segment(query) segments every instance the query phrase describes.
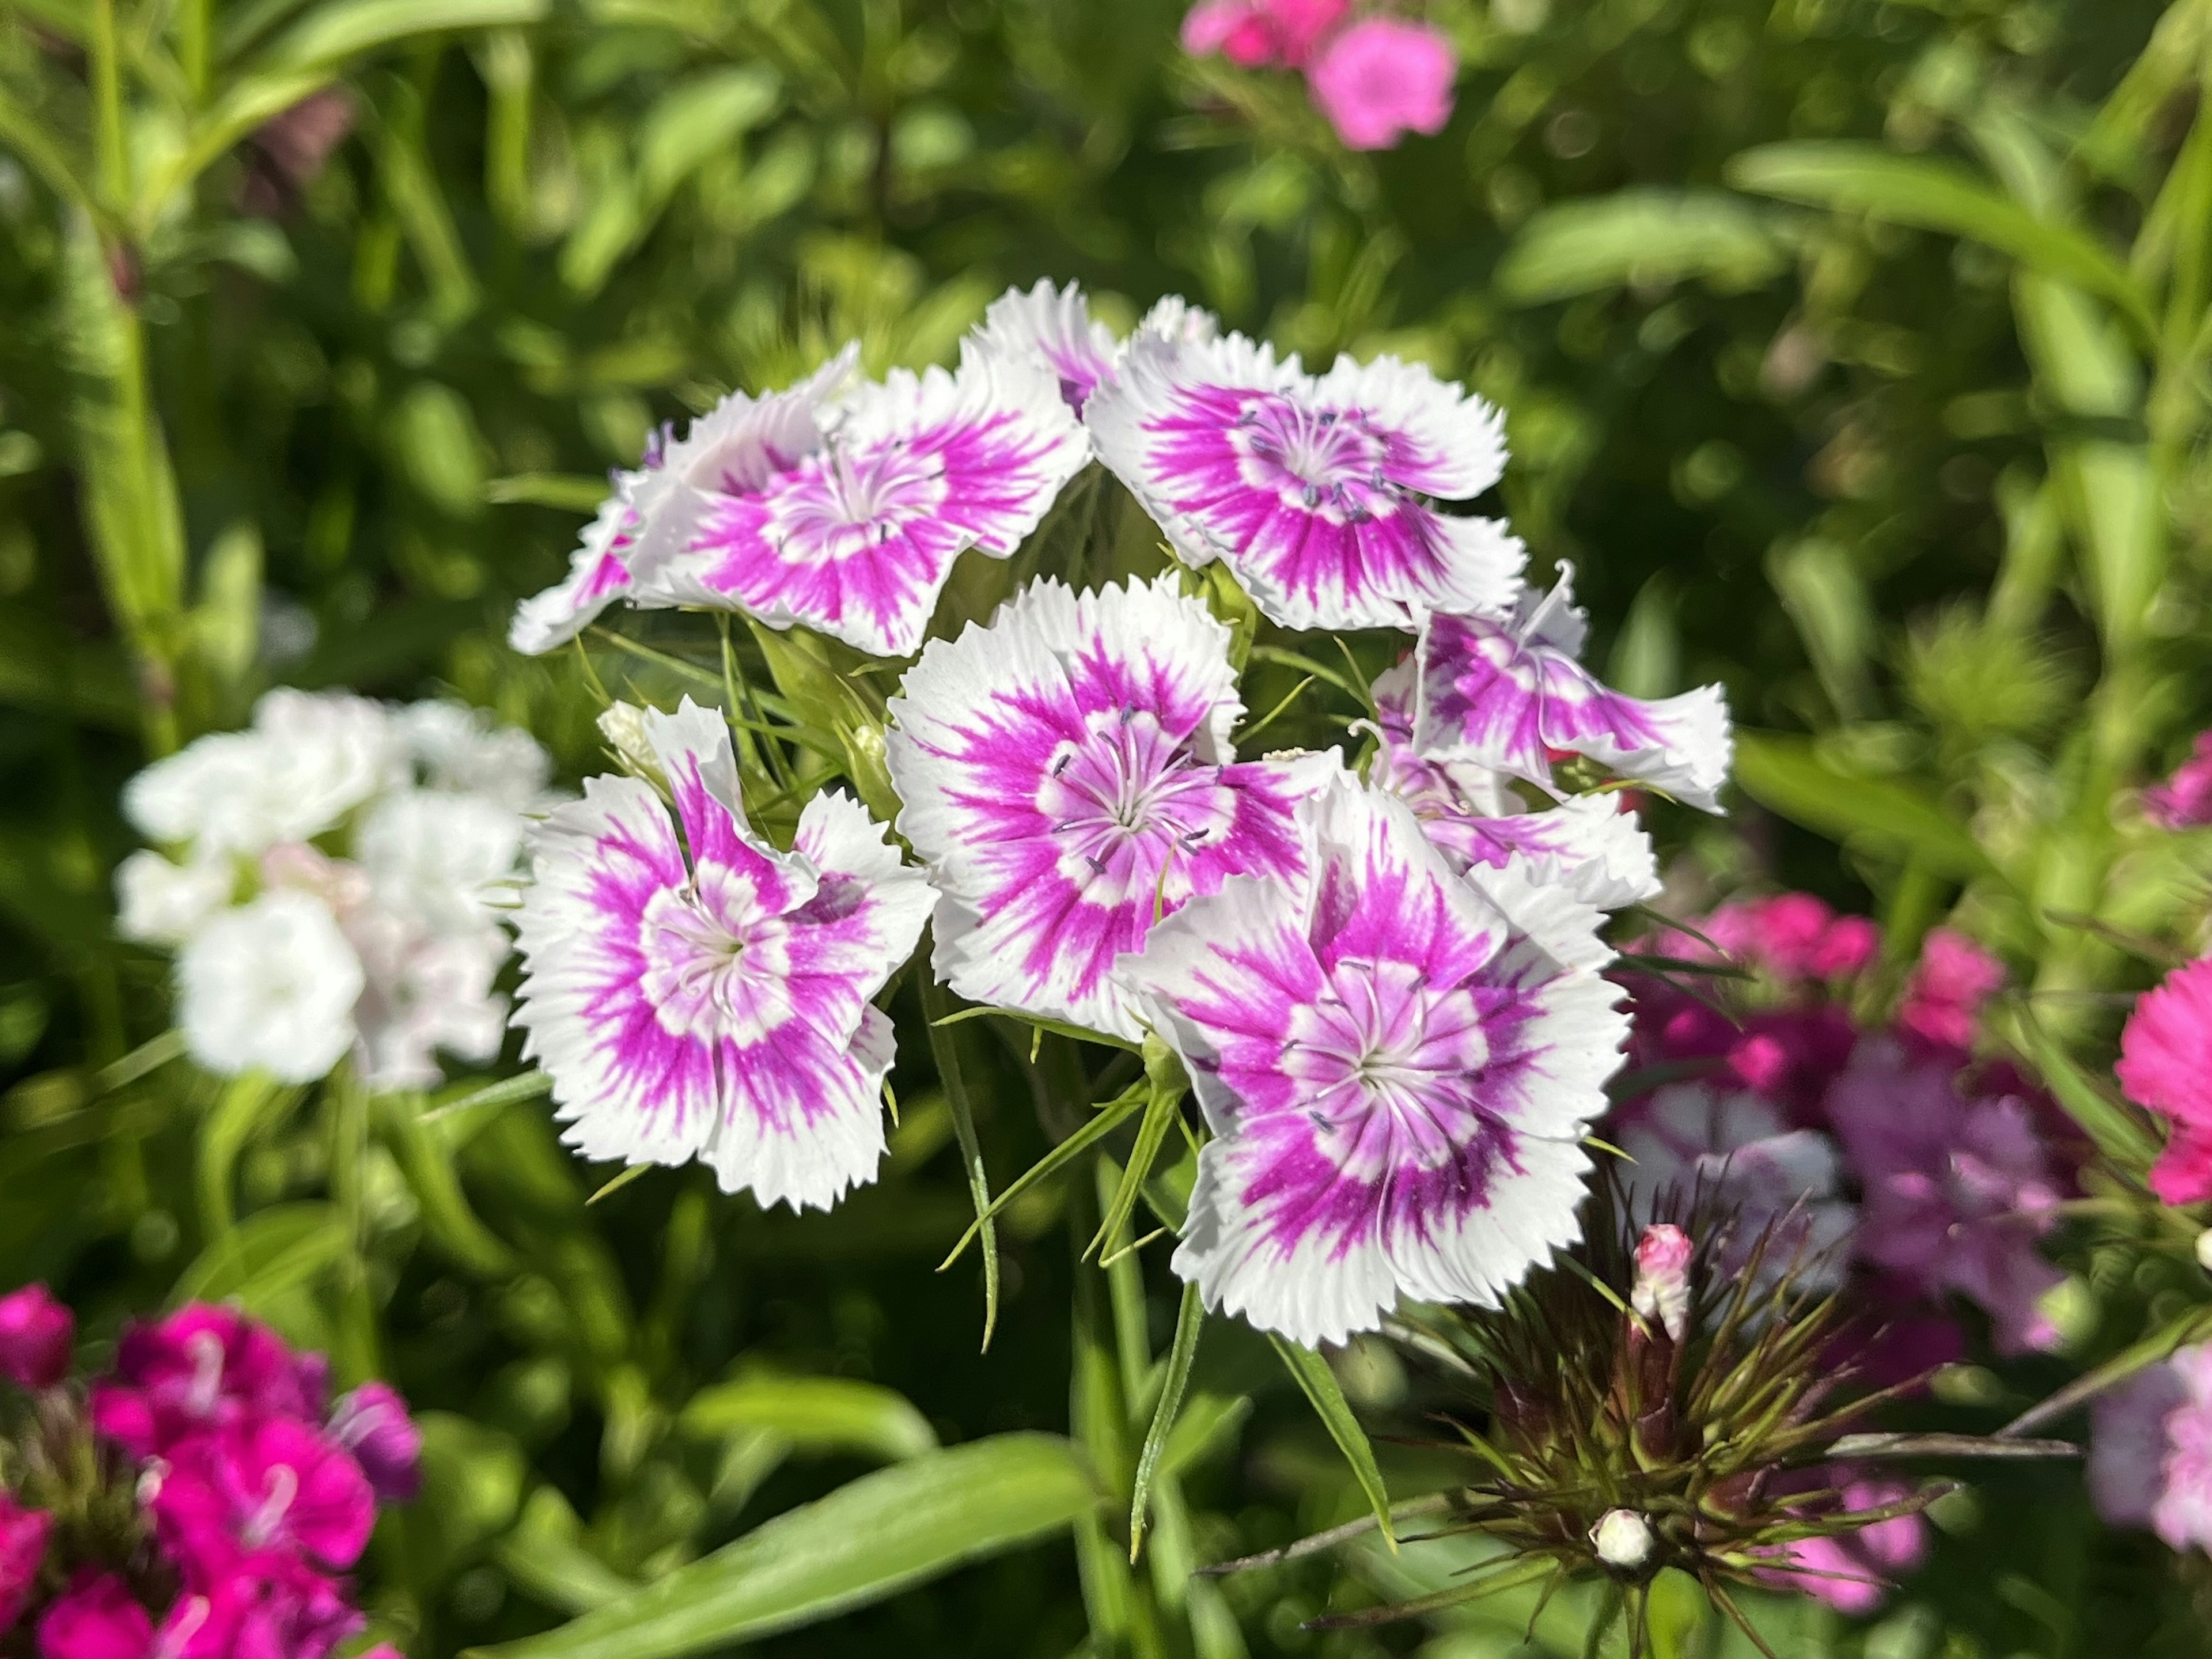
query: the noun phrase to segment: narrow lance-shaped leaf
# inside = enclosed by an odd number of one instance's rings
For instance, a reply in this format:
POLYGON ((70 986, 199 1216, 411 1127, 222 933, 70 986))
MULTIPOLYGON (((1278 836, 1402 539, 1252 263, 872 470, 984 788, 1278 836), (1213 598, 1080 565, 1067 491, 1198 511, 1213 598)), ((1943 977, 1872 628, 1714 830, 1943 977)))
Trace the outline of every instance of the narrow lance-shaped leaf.
POLYGON ((1130 1522, 1130 1553, 1133 1563, 1140 1553, 1146 1529, 1151 1489, 1181 1409, 1204 1323, 1205 1312, 1198 1285, 1186 1284, 1179 1307, 1176 1329, 1163 1374, 1158 1401, 1139 1453, 1133 1478, 1130 1522))
POLYGON ((1344 1455, 1369 1503, 1383 1537, 1395 1552, 1396 1545, 1388 1493, 1369 1441, 1352 1413, 1332 1370, 1322 1355, 1270 1334, 1270 1341, 1344 1455))

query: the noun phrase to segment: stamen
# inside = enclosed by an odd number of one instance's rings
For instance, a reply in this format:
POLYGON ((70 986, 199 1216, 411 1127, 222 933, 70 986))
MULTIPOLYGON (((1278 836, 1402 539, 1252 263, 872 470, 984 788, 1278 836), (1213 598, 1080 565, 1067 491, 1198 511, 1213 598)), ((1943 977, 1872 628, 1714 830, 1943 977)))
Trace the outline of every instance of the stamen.
POLYGON ((298 1494, 299 1482, 297 1473, 288 1464, 277 1464, 269 1471, 267 1495, 241 1530, 241 1540, 252 1549, 263 1548, 273 1538, 298 1494))

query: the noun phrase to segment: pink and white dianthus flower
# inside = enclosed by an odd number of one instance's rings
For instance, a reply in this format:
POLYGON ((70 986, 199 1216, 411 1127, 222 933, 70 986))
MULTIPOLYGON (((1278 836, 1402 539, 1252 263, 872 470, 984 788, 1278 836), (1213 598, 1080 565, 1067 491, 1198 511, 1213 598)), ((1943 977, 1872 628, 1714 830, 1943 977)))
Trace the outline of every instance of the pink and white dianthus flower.
POLYGON ((713 1166, 724 1191, 749 1188, 761 1203, 829 1207, 850 1187, 872 1179, 884 1147, 880 1091, 894 1056, 891 1024, 870 1001, 913 950, 932 898, 921 871, 905 866, 862 806, 842 793, 818 793, 802 810, 792 851, 780 852, 746 823, 728 730, 720 717, 687 701, 674 715, 648 710, 643 722, 673 798, 682 842, 653 787, 635 777, 589 779, 583 800, 557 807, 532 834, 533 882, 524 891, 518 933, 526 967, 516 1021, 530 1033, 526 1048, 550 1076, 566 1140, 589 1158, 676 1164, 696 1158, 713 1166))
POLYGON ((1410 657, 1373 682, 1377 753, 1369 773, 1370 783, 1407 801, 1431 839, 1460 870, 1477 864, 1500 869, 1517 856, 1530 862, 1534 879, 1562 884, 1583 902, 1610 910, 1644 902, 1661 890, 1653 848, 1632 808, 1616 792, 1568 798, 1550 810, 1533 812, 1513 810, 1502 779, 1484 767, 1425 759, 1413 746, 1414 664, 1410 657))
POLYGON ((1863 1221, 1856 1248, 1865 1260, 1899 1274, 1932 1297, 1951 1290, 1965 1296, 1989 1314, 1996 1349, 2008 1355, 2055 1346, 2059 1334, 2040 1304, 2064 1277, 2039 1254, 2036 1241, 2051 1228, 2063 1193, 2027 1103, 2015 1097, 1971 1097, 1961 1091, 1952 1059, 1915 1056, 1892 1040, 1863 1042, 1827 1095, 1826 1111, 1863 1188, 1863 1221))
POLYGON ((630 594, 635 584, 629 559, 644 521, 637 499, 662 465, 669 433, 665 426, 649 436, 638 469, 614 472, 611 490, 572 553, 569 574, 559 583, 520 603, 510 622, 509 647, 524 655, 542 655, 571 641, 610 605, 630 594))
POLYGON ((1306 70, 1312 99, 1349 149, 1370 151, 1394 148, 1409 131, 1431 136, 1442 131, 1452 113, 1458 58, 1449 38, 1426 24, 1386 17, 1370 17, 1354 23, 1330 39, 1306 70))
MULTIPOLYGON (((1114 379, 1126 346, 1104 323, 1092 318, 1087 295, 1073 283, 1057 288, 1048 279, 1026 290, 1012 288, 988 307, 981 325, 962 342, 962 359, 1007 362, 1043 371, 1057 382, 1063 401, 1079 416, 1095 390, 1114 379)), ((1141 319, 1133 337, 1174 342, 1213 338, 1218 326, 1213 315, 1176 295, 1163 299, 1141 319)))
POLYGON ((2142 800, 2147 817, 2160 829, 2179 831, 2212 827, 2212 730, 2200 732, 2195 739, 2191 756, 2180 764, 2166 781, 2143 790, 2142 800))
POLYGON ((903 656, 918 649, 954 560, 971 547, 999 559, 1010 556, 1044 516, 1060 489, 1090 459, 1085 435, 1050 374, 1022 362, 971 356, 957 372, 894 370, 884 382, 862 384, 832 396, 845 377, 849 353, 799 387, 755 399, 734 395, 669 450, 660 476, 670 482, 646 511, 632 564, 640 602, 741 610, 771 627, 810 626, 876 656, 903 656))
POLYGON ((1182 1059, 1215 1138, 1204 1147, 1175 1271, 1200 1286, 1206 1303, 1308 1346, 1376 1328, 1401 1297, 1491 1306, 1535 1263, 1578 1237, 1585 1125, 1600 1113, 1627 1028, 1602 969, 1601 913, 1508 871, 1454 872, 1401 801, 1336 777, 1310 804, 1316 869, 1307 881, 1236 877, 1156 928, 1145 953, 1116 970, 1182 1059))
POLYGON ((934 924, 936 973, 963 997, 1134 1039, 1142 1029, 1125 992, 1109 977, 1118 957, 1141 949, 1155 921, 1241 872, 1296 880, 1306 871, 1296 805, 1337 763, 1332 757, 1237 763, 1231 734, 1242 712, 1224 628, 1170 575, 1079 595, 1056 580, 1039 581, 954 641, 933 641, 903 678, 887 738, 888 768, 904 805, 898 828, 929 866, 939 895, 934 924))
POLYGON ((2184 964, 2138 1000, 2123 1030, 2116 1076, 2130 1100, 2166 1116, 2169 1127, 2168 1141, 2148 1175, 2149 1189, 2167 1205, 2191 1204, 2212 1198, 2212 957, 2184 964))
POLYGON ((1719 812, 1718 792, 1728 776, 1732 749, 1729 713, 1722 688, 1713 684, 1658 702, 1634 698, 1606 687, 1577 661, 1587 633, 1586 617, 1571 602, 1571 568, 1563 565, 1558 582, 1547 594, 1525 588, 1506 619, 1440 611, 1426 619, 1417 650, 1419 678, 1414 738, 1424 756, 1475 763, 1549 789, 1555 757, 1579 754, 1708 812, 1719 812))
POLYGON ((1445 514, 1436 502, 1473 499, 1498 481, 1506 456, 1501 417, 1491 406, 1419 366, 1386 356, 1364 365, 1346 356, 1318 377, 1241 335, 1181 342, 1139 334, 1124 353, 1116 376, 1086 404, 1085 421, 1101 459, 1121 477, 1190 563, 1224 559, 1263 613, 1291 629, 1413 628, 1424 608, 1477 612, 1502 610, 1510 601, 1524 552, 1502 521, 1445 514))

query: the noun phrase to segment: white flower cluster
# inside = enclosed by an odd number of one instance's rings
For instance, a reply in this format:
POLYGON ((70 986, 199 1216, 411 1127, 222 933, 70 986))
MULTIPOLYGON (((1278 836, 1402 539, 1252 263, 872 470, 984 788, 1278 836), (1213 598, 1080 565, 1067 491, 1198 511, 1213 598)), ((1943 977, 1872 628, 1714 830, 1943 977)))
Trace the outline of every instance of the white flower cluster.
POLYGON ((123 793, 125 817, 161 849, 135 852, 118 868, 118 929, 126 939, 176 949, 177 1021, 194 1060, 227 1076, 258 1069, 287 1083, 313 1081, 352 1052, 371 1089, 424 1088, 441 1080, 434 1050, 477 1064, 496 1057, 507 1010, 493 984, 512 947, 501 918, 504 884, 516 875, 528 813, 547 803, 550 758, 531 736, 456 702, 387 705, 347 694, 276 690, 260 699, 250 729, 208 736, 137 774, 123 793))

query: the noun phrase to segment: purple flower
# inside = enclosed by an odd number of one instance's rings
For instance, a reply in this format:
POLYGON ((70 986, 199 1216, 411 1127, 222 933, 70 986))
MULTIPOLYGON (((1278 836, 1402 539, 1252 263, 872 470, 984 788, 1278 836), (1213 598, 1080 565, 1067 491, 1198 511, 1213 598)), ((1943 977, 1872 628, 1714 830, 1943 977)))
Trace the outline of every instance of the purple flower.
POLYGON ((1492 1305, 1538 1261, 1578 1236, 1585 1125, 1598 1114, 1627 1028, 1601 970, 1600 913, 1508 872, 1454 872, 1400 801, 1338 778, 1311 803, 1316 867, 1308 882, 1237 878, 1162 924, 1143 957, 1119 970, 1183 1060, 1215 1138, 1204 1147, 1175 1271, 1201 1287, 1205 1301, 1308 1346, 1376 1327, 1400 1297, 1492 1305))
POLYGON ((1814 1130, 1790 1129, 1778 1108, 1756 1096, 1698 1083, 1662 1087, 1611 1133, 1633 1161, 1621 1175, 1634 1215, 1651 1216, 1662 1195, 1672 1190, 1686 1199, 1712 1198, 1733 1217, 1720 1263, 1730 1273, 1741 1269, 1763 1231, 1776 1230, 1762 1266, 1761 1278, 1771 1283, 1802 1253, 1802 1281, 1813 1287, 1831 1287, 1841 1282, 1845 1264, 1837 1247, 1850 1236, 1858 1218, 1854 1207, 1838 1195, 1841 1164, 1834 1143, 1814 1130))
POLYGON ((1582 901, 1608 909, 1643 902, 1661 890, 1652 848, 1634 812, 1617 792, 1570 798, 1546 811, 1513 811, 1503 778, 1480 766, 1425 758, 1413 745, 1414 676, 1410 657, 1373 683, 1377 752, 1369 774, 1370 783, 1407 801, 1427 835, 1458 870, 1478 865, 1501 869, 1517 856, 1528 861, 1537 879, 1565 885, 1582 901))
POLYGON ((1359 151, 1393 149, 1408 131, 1431 135, 1441 131, 1452 112, 1458 58, 1449 39, 1428 25, 1375 16, 1353 23, 1330 40, 1306 70, 1311 97, 1347 148, 1359 151))
POLYGON ((1181 30, 1181 45, 1194 58, 1219 53, 1240 67, 1306 68, 1319 44, 1344 16, 1350 0, 1203 0, 1186 15, 1181 30))
POLYGON ((1630 697, 1605 687, 1577 662, 1588 624, 1571 599, 1571 569, 1563 565, 1559 582, 1547 595, 1525 589, 1508 620, 1439 613, 1430 617, 1420 635, 1416 744, 1425 756, 1478 763, 1549 788, 1554 759, 1564 753, 1587 756, 1623 777, 1647 782, 1705 811, 1718 811, 1717 792, 1727 779, 1732 748, 1726 700, 1717 684, 1656 702, 1630 697))
POLYGON ((33 1282, 0 1297, 0 1373, 27 1389, 51 1389, 67 1374, 71 1358, 75 1329, 72 1311, 54 1298, 43 1284, 33 1282))
POLYGON ((2027 1103, 2016 1097, 1969 1098, 1958 1089, 1955 1066, 1942 1059, 1916 1059, 1892 1041, 1863 1042, 1828 1094, 1827 1111, 1863 1187, 1863 1219, 1857 1246, 1866 1261, 1893 1271, 1933 1297, 1954 1291, 1980 1305, 1990 1316, 1996 1347, 2004 1354, 2049 1348, 2058 1334, 2038 1304, 2063 1277, 2037 1252, 2036 1240, 2050 1228, 2062 1193, 2027 1103))
POLYGON ((2182 1348, 2166 1361, 2146 1369, 2100 1396, 2094 1407, 2087 1481, 2099 1514, 2111 1525, 2149 1526, 2171 1549, 2212 1551, 2212 1343, 2182 1348))
POLYGON ((2185 964, 2137 1001, 2123 1030, 2117 1078, 2129 1098, 2166 1116, 2170 1125, 2169 1141, 2148 1175, 2149 1188, 2167 1205, 2189 1204, 2212 1198, 2212 957, 2185 964))
POLYGON ((97 1430, 138 1458, 166 1455, 180 1438, 233 1421, 247 1413, 314 1422, 322 1418, 328 1368, 319 1356, 296 1356, 273 1332, 229 1308, 195 1304, 157 1322, 134 1324, 122 1335, 112 1375, 94 1385, 91 1398, 92 1418, 97 1430))
POLYGON ((44 1561, 53 1517, 45 1510, 27 1509, 20 1504, 12 1492, 0 1486, 0 1638, 10 1632, 21 1617, 35 1587, 44 1561))
POLYGON ((2180 831, 2212 826, 2212 730, 2197 735, 2190 758, 2182 763, 2165 783, 2148 787, 2142 793, 2145 813, 2153 823, 2167 830, 2180 831))
POLYGON ((670 450, 663 471, 672 484, 647 507, 633 565, 641 600, 742 610, 774 628, 805 624, 877 656, 904 656, 918 648, 954 559, 971 547, 1003 559, 1037 526, 1061 487, 1090 458, 1084 434, 1051 376, 1012 361, 971 355, 957 373, 894 371, 884 383, 859 385, 830 403, 844 358, 799 387, 757 400, 733 396, 670 450))
POLYGON ((526 1048, 551 1076, 568 1141, 589 1158, 678 1164, 696 1157, 713 1165, 725 1191, 749 1188, 763 1204, 830 1206, 849 1186, 872 1179, 884 1147, 879 1093, 894 1054, 891 1024, 870 1001, 914 947, 931 900, 921 872, 903 866, 866 811, 842 793, 816 795, 801 811, 793 851, 779 852, 746 824, 728 732, 722 719, 687 702, 673 716, 650 710, 644 722, 673 794, 683 842, 653 787, 633 777, 587 780, 583 800, 557 807, 532 835, 534 882, 525 890, 518 932, 526 967, 517 1022, 530 1031, 526 1048))
POLYGON ((1297 879, 1305 868, 1295 807, 1334 759, 1237 763, 1231 733, 1242 714, 1224 628, 1171 576, 1079 595, 1056 581, 1040 581, 955 641, 934 641, 902 680, 886 759, 904 805, 898 827, 930 867, 940 896, 934 925, 937 974, 963 996, 1133 1038, 1142 1031, 1125 993, 1108 977, 1118 956, 1141 949, 1154 922, 1240 872, 1297 879))
POLYGON ((1423 607, 1474 612, 1499 609, 1509 601, 1523 550, 1501 521, 1443 514, 1434 500, 1469 500, 1498 480, 1506 453, 1497 410, 1419 367, 1385 356, 1364 366, 1342 356, 1326 375, 1306 375, 1295 356, 1279 362, 1271 348, 1234 334, 1217 339, 1174 341, 1140 335, 1126 351, 1117 376, 1086 405, 1085 420, 1100 457, 1128 486, 1186 560, 1199 565, 1223 557, 1265 614, 1288 629, 1412 628, 1423 607))
POLYGON ((184 1565, 187 1583, 204 1588, 234 1576, 264 1554, 297 1559, 321 1571, 341 1571, 358 1560, 374 1523, 375 1498, 366 1476, 349 1452, 306 1425, 284 1417, 245 1419, 174 1446, 149 1501, 159 1535, 170 1553, 184 1565))
POLYGON ((372 1380, 337 1401, 325 1430, 331 1437, 354 1455, 380 1499, 409 1502, 418 1494, 421 1484, 419 1461, 422 1438, 401 1395, 386 1383, 372 1380))

